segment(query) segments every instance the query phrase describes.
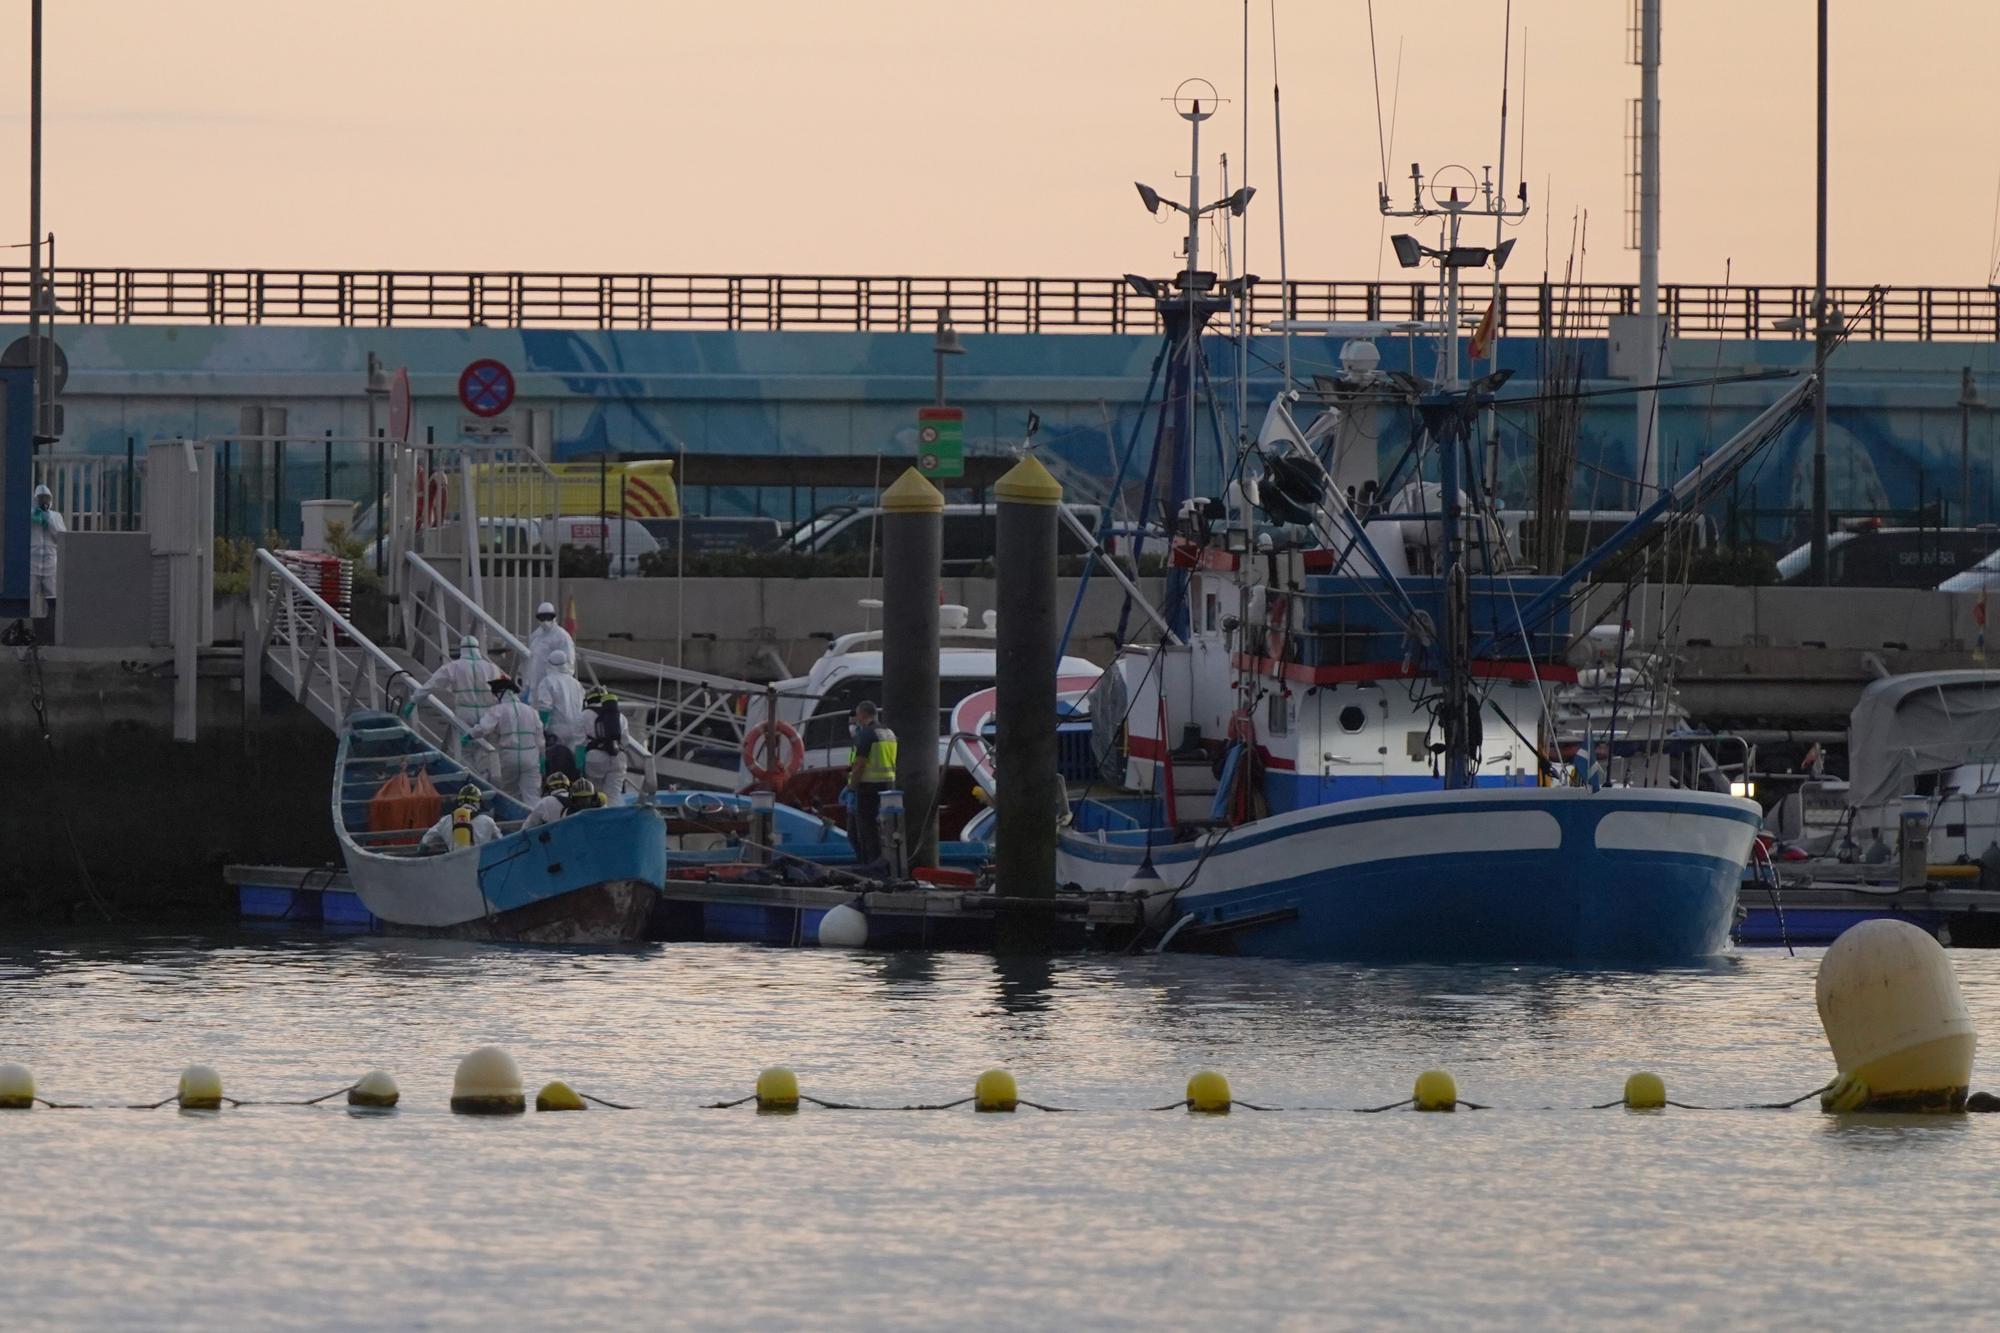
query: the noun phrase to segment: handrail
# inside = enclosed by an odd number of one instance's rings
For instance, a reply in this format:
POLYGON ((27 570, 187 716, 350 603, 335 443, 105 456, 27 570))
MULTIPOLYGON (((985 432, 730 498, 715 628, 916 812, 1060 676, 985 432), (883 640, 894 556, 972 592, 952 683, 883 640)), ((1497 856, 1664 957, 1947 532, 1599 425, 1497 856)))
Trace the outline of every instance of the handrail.
MULTIPOLYGON (((66 319, 81 324, 188 323, 259 325, 656 328, 689 327, 740 330, 925 331, 941 317, 966 333, 1153 333, 1161 327, 1157 304, 1117 277, 569 273, 556 271, 59 268, 45 274, 66 319)), ((1810 341, 1816 290, 1809 284, 1749 285, 1663 284, 1659 306, 1671 336, 1810 341)), ((1837 309, 1866 311, 1850 335, 1861 340, 2000 340, 2000 287, 1885 287, 1871 306, 1869 287, 1829 287, 1828 299, 1837 309)), ((1444 302, 1432 282, 1299 279, 1253 287, 1243 315, 1250 324, 1434 321, 1444 302)), ((1637 283, 1467 283, 1468 309, 1492 305, 1503 336, 1605 335, 1613 317, 1639 313, 1637 283)), ((0 267, 0 319, 25 319, 29 306, 29 269, 0 267)), ((1229 333, 1233 310, 1214 321, 1217 333, 1229 333)))
MULTIPOLYGON (((389 685, 396 675, 409 673, 265 548, 259 547, 255 552, 256 559, 266 573, 275 573, 292 598, 301 598, 326 622, 373 662, 383 672, 379 688, 386 704, 389 685)), ((453 731, 462 729, 462 722, 449 707, 433 696, 425 696, 424 703, 441 716, 443 724, 453 731)), ((298 683, 300 690, 304 690, 303 676, 298 683)))
POLYGON ((479 604, 446 578, 415 551, 405 552, 405 560, 409 566, 490 631, 502 639, 516 655, 517 662, 525 664, 530 654, 527 646, 479 604))

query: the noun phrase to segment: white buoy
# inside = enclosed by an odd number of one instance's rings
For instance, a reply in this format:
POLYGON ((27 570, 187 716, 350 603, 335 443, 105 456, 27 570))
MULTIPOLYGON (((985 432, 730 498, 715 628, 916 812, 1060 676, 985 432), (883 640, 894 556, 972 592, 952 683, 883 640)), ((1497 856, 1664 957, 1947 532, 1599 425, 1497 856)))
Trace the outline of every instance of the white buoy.
POLYGON ((36 1098, 36 1089, 31 1071, 25 1066, 15 1063, 0 1064, 0 1109, 32 1109, 36 1098))
POLYGON ((477 1048, 463 1057, 456 1069, 450 1107, 452 1111, 463 1114, 516 1114, 525 1111, 525 1096, 522 1078, 518 1065, 503 1049, 490 1045, 477 1048))
POLYGON ((349 1106, 368 1108, 387 1108, 396 1106, 400 1097, 399 1089, 393 1077, 385 1071, 375 1070, 366 1074, 349 1089, 347 1099, 349 1106))
POLYGON ((1860 923, 1841 935, 1822 958, 1816 984, 1816 1003, 1843 1085, 1837 1109, 1910 1110, 1962 1110, 1967 1095, 1977 1038, 1947 953, 1930 934, 1904 920, 1878 919, 1860 923))
POLYGON ((859 949, 866 946, 869 931, 867 915, 846 903, 830 908, 822 917, 818 929, 818 942, 822 947, 859 949))

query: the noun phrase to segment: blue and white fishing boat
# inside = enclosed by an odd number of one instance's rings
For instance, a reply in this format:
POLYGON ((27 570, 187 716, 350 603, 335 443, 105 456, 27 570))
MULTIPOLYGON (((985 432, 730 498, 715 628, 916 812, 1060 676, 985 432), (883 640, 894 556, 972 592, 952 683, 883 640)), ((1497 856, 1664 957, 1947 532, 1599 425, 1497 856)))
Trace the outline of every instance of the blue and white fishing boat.
POLYGON ((1125 647, 1091 702, 1105 772, 1074 798, 1058 849, 1058 878, 1087 890, 1144 892, 1159 944, 1306 958, 1422 958, 1637 964, 1684 962, 1723 951, 1761 807, 1724 791, 1612 786, 1559 762, 1550 690, 1576 676, 1567 664, 1572 599, 1611 556, 1695 510, 1798 414, 1818 381, 1808 375, 1571 569, 1528 570, 1504 540, 1477 421, 1495 402, 1505 371, 1467 383, 1460 375, 1459 272, 1503 263, 1508 249, 1467 245, 1460 226, 1472 218, 1513 221, 1525 213, 1490 183, 1444 188, 1413 172, 1415 203, 1383 213, 1435 224, 1436 245, 1395 237, 1406 265, 1434 259, 1444 271, 1445 304, 1438 333, 1436 378, 1380 370, 1371 327, 1312 330, 1350 335, 1339 372, 1275 400, 1253 446, 1218 440, 1219 495, 1193 491, 1205 322, 1241 298, 1250 279, 1221 284, 1196 268, 1202 216, 1228 204, 1202 206, 1197 174, 1187 208, 1189 267, 1175 282, 1133 282, 1156 302, 1168 339, 1157 474, 1175 529, 1157 640, 1125 647), (1379 468, 1377 429, 1383 404, 1412 422, 1408 446, 1389 468, 1379 468), (1323 410, 1302 429, 1291 406, 1316 399, 1323 410))
POLYGON ((544 944, 591 944, 641 940, 666 874, 666 848, 658 812, 638 805, 583 811, 534 829, 521 831, 527 809, 435 748, 392 714, 368 711, 352 715, 343 733, 336 762, 332 817, 354 890, 372 916, 399 933, 544 944), (499 823, 503 836, 485 844, 426 855, 416 845, 422 829, 372 828, 371 806, 386 780, 420 772, 448 799, 469 782, 485 793, 485 810, 499 823))

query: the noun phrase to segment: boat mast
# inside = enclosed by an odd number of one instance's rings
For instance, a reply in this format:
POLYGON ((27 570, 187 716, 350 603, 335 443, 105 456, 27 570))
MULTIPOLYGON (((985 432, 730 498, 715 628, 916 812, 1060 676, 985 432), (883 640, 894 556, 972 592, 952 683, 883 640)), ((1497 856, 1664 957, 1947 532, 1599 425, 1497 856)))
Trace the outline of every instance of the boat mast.
POLYGON ((1440 773, 1448 789, 1470 787, 1476 782, 1480 703, 1474 693, 1470 671, 1471 634, 1461 478, 1468 482, 1475 501, 1481 492, 1478 459, 1467 453, 1478 411, 1505 374, 1497 372, 1468 387, 1460 377, 1461 268, 1492 266, 1497 274, 1514 242, 1505 240, 1493 248, 1461 245, 1461 225, 1467 217, 1492 217, 1496 225, 1527 213, 1525 198, 1513 209, 1487 185, 1483 189, 1463 167, 1446 167, 1426 184, 1420 164, 1411 164, 1412 199, 1409 209, 1393 209, 1384 190, 1379 203, 1383 216, 1423 220, 1442 217, 1442 245, 1433 249, 1407 233, 1391 237, 1400 265, 1411 269, 1431 260, 1440 266, 1445 305, 1440 360, 1441 383, 1426 390, 1417 401, 1427 432, 1438 447, 1440 495, 1436 515, 1443 537, 1433 613, 1437 628, 1432 669, 1440 690, 1435 714, 1442 737, 1440 773), (1457 172, 1463 183, 1440 183, 1439 176, 1457 172))

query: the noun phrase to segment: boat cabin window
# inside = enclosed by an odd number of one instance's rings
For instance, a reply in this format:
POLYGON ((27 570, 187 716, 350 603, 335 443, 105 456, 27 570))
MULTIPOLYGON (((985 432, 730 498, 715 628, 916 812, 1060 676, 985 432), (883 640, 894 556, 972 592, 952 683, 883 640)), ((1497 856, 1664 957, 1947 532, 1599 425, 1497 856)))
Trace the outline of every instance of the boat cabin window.
POLYGON ((1341 710, 1338 720, 1342 731, 1348 734, 1356 734, 1362 730, 1366 721, 1365 711, 1357 705, 1348 705, 1341 710))
POLYGON ((1218 598, 1215 593, 1211 592, 1204 595, 1204 612, 1205 630, 1212 632, 1217 629, 1219 620, 1218 598))
POLYGON ((1288 734, 1288 696, 1281 691, 1270 694, 1269 702, 1269 716, 1266 733, 1273 736, 1283 736, 1288 734))

